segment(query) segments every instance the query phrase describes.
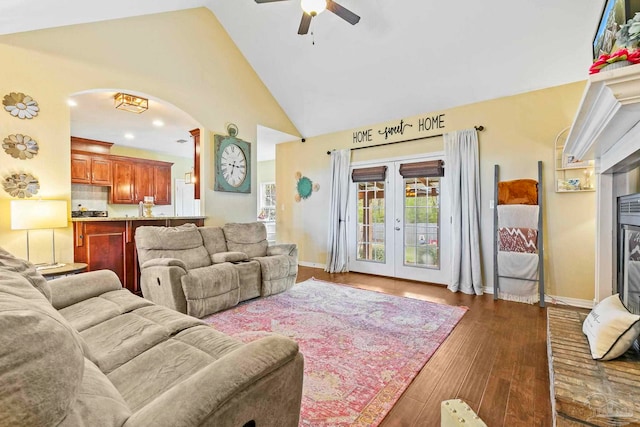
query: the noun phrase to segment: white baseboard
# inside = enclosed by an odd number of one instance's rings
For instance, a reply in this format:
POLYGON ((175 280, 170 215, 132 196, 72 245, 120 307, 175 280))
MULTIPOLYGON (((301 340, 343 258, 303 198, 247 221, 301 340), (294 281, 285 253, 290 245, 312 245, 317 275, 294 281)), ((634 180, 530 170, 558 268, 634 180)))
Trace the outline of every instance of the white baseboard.
POLYGON ((298 261, 298 265, 305 267, 317 268, 324 269, 326 265, 322 264, 309 262, 302 261, 298 261))
MULTIPOLYGON (((590 300, 579 299, 561 296, 557 296, 546 294, 545 297, 545 302, 553 304, 564 305, 582 308, 592 309, 594 305, 594 301, 590 300)), ((484 287, 484 293, 493 295, 493 287, 484 287)))

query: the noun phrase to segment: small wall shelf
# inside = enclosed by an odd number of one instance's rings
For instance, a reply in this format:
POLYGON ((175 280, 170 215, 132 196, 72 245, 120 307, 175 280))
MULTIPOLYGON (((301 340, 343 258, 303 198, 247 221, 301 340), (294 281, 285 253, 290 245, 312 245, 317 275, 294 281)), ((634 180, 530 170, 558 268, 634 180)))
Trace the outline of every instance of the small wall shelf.
POLYGON ((584 161, 576 160, 571 156, 564 154, 564 146, 568 135, 569 127, 567 127, 558 134, 555 141, 554 159, 555 175, 555 191, 561 193, 590 192, 595 191, 594 163, 592 159, 584 161))

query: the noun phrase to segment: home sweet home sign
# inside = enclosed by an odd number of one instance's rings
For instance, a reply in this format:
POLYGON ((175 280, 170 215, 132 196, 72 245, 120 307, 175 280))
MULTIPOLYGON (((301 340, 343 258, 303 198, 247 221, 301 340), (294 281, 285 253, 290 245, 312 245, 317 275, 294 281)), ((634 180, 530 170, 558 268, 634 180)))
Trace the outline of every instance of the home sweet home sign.
POLYGON ((445 113, 431 115, 419 118, 416 121, 410 122, 403 119, 398 122, 376 129, 370 128, 359 130, 353 132, 352 140, 353 144, 364 144, 378 142, 388 141, 392 136, 405 135, 405 132, 415 131, 419 134, 445 128, 445 113))

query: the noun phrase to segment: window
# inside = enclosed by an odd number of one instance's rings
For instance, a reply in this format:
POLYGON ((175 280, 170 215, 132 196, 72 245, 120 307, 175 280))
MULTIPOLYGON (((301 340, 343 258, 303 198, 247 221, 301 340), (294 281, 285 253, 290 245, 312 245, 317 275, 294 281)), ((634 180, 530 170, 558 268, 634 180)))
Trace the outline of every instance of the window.
POLYGON ((260 199, 258 216, 258 220, 264 222, 267 232, 267 240, 271 243, 275 243, 276 237, 276 188, 275 183, 271 182, 260 184, 260 199))
POLYGON ((259 220, 268 221, 275 221, 276 217, 276 190, 275 183, 271 182, 272 183, 261 183, 261 194, 258 217, 259 220))

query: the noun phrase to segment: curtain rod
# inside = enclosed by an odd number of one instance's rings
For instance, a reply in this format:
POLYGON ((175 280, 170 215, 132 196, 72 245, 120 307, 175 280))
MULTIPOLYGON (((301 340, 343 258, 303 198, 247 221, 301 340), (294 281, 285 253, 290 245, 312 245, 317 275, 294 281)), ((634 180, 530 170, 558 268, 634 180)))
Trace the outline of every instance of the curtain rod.
MULTIPOLYGON (((432 135, 421 137, 410 139, 391 142, 374 145, 357 147, 349 149, 352 151, 357 150, 377 147, 395 144, 420 140, 443 136, 445 134, 435 134, 437 135, 432 135)), ((473 127, 478 131, 483 131, 485 126, 480 125, 473 127)), ((331 151, 327 151, 327 155, 330 155, 333 150, 331 151)))

